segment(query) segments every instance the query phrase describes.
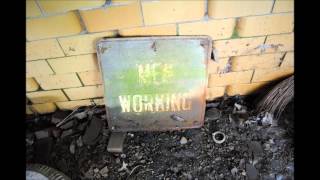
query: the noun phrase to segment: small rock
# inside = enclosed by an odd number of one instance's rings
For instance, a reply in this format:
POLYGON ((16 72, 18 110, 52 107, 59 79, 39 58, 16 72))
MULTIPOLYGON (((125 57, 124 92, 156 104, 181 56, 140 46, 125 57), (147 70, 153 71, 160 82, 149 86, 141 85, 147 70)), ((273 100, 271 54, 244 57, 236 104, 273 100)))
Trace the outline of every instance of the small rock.
POLYGON ((98 172, 102 175, 100 176, 107 177, 108 175, 108 173, 109 171, 107 166, 106 166, 103 168, 98 172))
POLYGON ((87 117, 87 113, 84 111, 82 112, 80 112, 73 115, 75 117, 80 120, 86 118, 87 117))
POLYGON ((93 171, 91 167, 85 174, 85 177, 89 179, 93 179, 94 178, 93 173, 93 171))
POLYGON ((265 149, 266 151, 270 150, 270 144, 266 143, 265 145, 265 149))
POLYGON ((210 109, 206 111, 206 115, 205 115, 208 119, 213 120, 219 119, 221 115, 220 109, 219 111, 217 108, 210 108, 210 109))
POLYGON ((175 167, 171 169, 174 171, 172 172, 178 173, 179 172, 179 168, 175 167))
POLYGON ((99 171, 98 167, 97 169, 96 167, 93 171, 95 172, 93 173, 98 173, 99 171))
POLYGON ((118 158, 117 157, 115 161, 118 165, 120 163, 120 159, 118 158))
POLYGON ((241 174, 244 176, 246 176, 246 172, 244 170, 241 174))
POLYGON ((51 118, 51 122, 54 124, 56 124, 60 122, 68 116, 71 112, 67 111, 63 111, 59 110, 57 111, 53 114, 51 118))
POLYGON ((259 173, 256 168, 252 165, 250 164, 246 164, 246 172, 248 179, 249 180, 258 180, 259 173))
POLYGON ((182 145, 187 143, 189 141, 184 137, 182 137, 180 141, 180 145, 181 143, 182 145))
POLYGON ((237 110, 241 110, 242 109, 242 105, 241 105, 237 103, 235 103, 234 106, 237 110))
POLYGON ((265 126, 272 125, 273 121, 273 115, 272 114, 267 112, 263 118, 262 118, 261 122, 263 126, 265 126))
POLYGON ((82 147, 83 145, 82 137, 80 136, 77 140, 76 142, 78 147, 82 147))
POLYGON ((72 134, 73 132, 73 130, 71 129, 67 130, 65 130, 62 132, 60 137, 63 138, 72 134))
POLYGON ((49 137, 49 132, 46 130, 39 130, 41 131, 37 131, 36 130, 35 135, 37 139, 41 139, 49 137))
POLYGON ((70 153, 73 154, 75 153, 75 144, 72 142, 69 147, 70 153))
POLYGON ((238 171, 238 170, 235 166, 232 170, 231 168, 231 173, 234 177, 238 171))
POLYGON ((120 169, 118 169, 119 172, 124 170, 128 170, 127 169, 128 164, 123 161, 122 166, 120 169))

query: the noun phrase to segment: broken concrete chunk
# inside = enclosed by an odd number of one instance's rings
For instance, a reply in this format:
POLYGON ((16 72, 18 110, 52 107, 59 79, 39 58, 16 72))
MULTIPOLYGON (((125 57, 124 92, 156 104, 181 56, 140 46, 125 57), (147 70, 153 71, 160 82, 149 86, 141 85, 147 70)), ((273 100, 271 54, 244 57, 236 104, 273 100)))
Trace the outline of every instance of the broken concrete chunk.
POLYGON ((93 116, 93 117, 88 126, 82 138, 84 144, 88 145, 92 145, 96 143, 98 139, 99 135, 103 125, 101 119, 97 118, 93 116))
POLYGON ((252 165, 250 164, 246 164, 246 174, 248 178, 248 180, 258 180, 259 178, 259 173, 257 169, 252 165))

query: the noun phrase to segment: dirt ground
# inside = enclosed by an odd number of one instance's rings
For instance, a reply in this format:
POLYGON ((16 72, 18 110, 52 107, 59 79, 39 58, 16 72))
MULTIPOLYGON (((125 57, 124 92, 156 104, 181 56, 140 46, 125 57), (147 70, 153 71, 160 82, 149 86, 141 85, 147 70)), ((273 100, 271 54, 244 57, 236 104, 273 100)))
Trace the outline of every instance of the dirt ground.
MULTIPOLYGON (((104 107, 100 107, 87 111, 88 115, 84 118, 77 115, 69 126, 72 130, 62 132, 55 129, 46 135, 34 135, 35 131, 52 127, 53 114, 31 117, 27 121, 27 152, 26 163, 42 163, 62 171, 72 179, 175 179, 231 179, 268 179, 285 180, 294 179, 293 113, 293 102, 289 104, 280 120, 275 120, 266 113, 257 116, 251 106, 244 97, 233 97, 208 103, 206 113, 204 127, 196 129, 168 132, 128 132, 125 140, 123 153, 117 154, 107 152, 107 145, 110 134, 105 119, 104 107), (94 117, 103 124, 103 129, 96 128, 97 136, 92 131, 88 139, 88 123, 94 117), (212 134, 217 131, 222 131, 226 136, 226 140, 220 144, 214 142, 212 134), (67 133, 77 133, 69 135, 67 133)), ((72 112, 64 112, 67 114, 72 112)))

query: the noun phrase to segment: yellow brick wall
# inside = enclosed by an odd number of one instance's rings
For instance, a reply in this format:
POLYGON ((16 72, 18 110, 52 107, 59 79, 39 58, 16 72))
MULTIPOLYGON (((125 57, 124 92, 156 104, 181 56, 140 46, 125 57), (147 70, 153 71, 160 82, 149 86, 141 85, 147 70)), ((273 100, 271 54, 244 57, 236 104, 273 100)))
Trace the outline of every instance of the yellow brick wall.
POLYGON ((271 82, 294 73, 294 15, 293 0, 229 0, 225 1, 219 0, 115 0, 108 1, 104 0, 61 0, 57 1, 39 0, 26 0, 26 96, 31 102, 26 107, 26 114, 39 113, 49 113, 59 109, 71 109, 92 104, 104 104, 103 99, 104 89, 96 55, 95 43, 102 37, 130 36, 183 35, 209 35, 213 41, 213 56, 208 65, 208 84, 206 96, 207 100, 213 100, 222 96, 245 95, 249 94, 271 82))

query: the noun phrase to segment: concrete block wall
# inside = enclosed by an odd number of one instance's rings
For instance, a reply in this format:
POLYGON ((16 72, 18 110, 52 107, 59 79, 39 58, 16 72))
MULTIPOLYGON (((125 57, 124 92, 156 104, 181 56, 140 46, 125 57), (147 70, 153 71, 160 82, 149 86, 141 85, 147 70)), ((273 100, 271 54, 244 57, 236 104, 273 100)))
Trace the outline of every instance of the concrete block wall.
POLYGON ((294 73, 294 18, 293 0, 231 0, 225 1, 215 0, 100 0, 27 0, 26 15, 26 95, 29 101, 26 114, 39 113, 49 113, 59 109, 73 109, 78 106, 87 105, 94 103, 103 104, 103 88, 95 51, 95 42, 102 37, 129 36, 174 35, 209 35, 213 40, 213 59, 209 63, 207 99, 211 100, 226 95, 246 95, 270 82, 294 73))

